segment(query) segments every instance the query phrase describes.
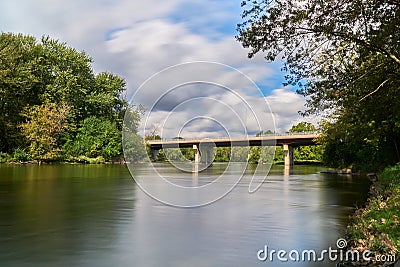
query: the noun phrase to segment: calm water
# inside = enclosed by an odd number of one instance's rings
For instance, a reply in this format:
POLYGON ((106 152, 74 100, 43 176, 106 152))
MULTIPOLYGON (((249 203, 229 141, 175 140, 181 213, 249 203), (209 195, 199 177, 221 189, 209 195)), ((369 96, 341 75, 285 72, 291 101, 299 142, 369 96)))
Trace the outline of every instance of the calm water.
MULTIPOLYGON (((185 209, 166 206, 148 197, 134 182, 125 165, 76 165, 20 166, 0 165, 0 266, 167 266, 321 266, 321 263, 294 262, 281 263, 277 260, 261 262, 257 258, 257 251, 267 245, 271 249, 297 250, 312 249, 319 251, 331 247, 336 248, 336 240, 342 237, 349 214, 357 204, 362 206, 370 185, 366 177, 353 177, 318 174, 325 168, 296 166, 293 176, 283 176, 282 167, 274 167, 268 179, 256 193, 248 194, 246 177, 231 193, 221 200, 211 205, 199 208, 185 209)), ((190 182, 193 177, 161 163, 158 168, 173 173, 181 181, 190 182)), ((142 164, 138 169, 138 175, 146 176, 148 167, 142 164)), ((213 168, 219 170, 224 166, 216 163, 213 168)), ((211 169, 207 174, 208 179, 214 174, 211 169)), ((323 266, 333 266, 336 264, 327 262, 323 266)), ((197 178, 202 180, 202 173, 197 178)))

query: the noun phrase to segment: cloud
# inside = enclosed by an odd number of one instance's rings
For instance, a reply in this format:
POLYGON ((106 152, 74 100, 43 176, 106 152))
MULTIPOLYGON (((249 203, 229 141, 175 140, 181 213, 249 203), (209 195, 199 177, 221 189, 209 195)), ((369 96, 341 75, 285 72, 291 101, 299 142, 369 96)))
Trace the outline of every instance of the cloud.
POLYGON ((247 58, 247 53, 235 39, 231 36, 226 36, 217 40, 211 40, 202 35, 194 34, 188 31, 185 24, 181 23, 172 23, 166 20, 160 19, 136 23, 129 28, 114 33, 110 40, 107 43, 108 51, 115 54, 117 58, 121 56, 131 61, 126 62, 130 77, 134 77, 133 81, 145 81, 148 77, 165 68, 182 62, 201 61, 208 61, 219 62, 233 66, 244 66, 243 70, 256 79, 267 76, 274 72, 265 63, 259 64, 256 68, 247 58))
POLYGON ((194 68, 182 68, 165 76, 159 76, 151 82, 151 88, 146 87, 146 92, 137 99, 151 109, 157 97, 164 96, 161 102, 152 110, 152 116, 148 118, 148 126, 158 125, 175 108, 180 107, 165 126, 164 132, 166 136, 175 136, 182 125, 189 125, 181 133, 206 137, 210 135, 225 135, 225 130, 214 121, 201 118, 191 121, 199 116, 213 117, 235 134, 240 134, 245 129, 252 133, 261 127, 265 130, 274 127, 271 123, 271 112, 265 107, 265 100, 269 103, 276 120, 276 126, 279 131, 286 131, 295 121, 302 120, 296 112, 303 109, 304 99, 289 89, 272 88, 283 76, 276 64, 267 64, 261 55, 249 60, 246 51, 234 38, 233 30, 240 19, 240 1, 207 1, 193 0, 189 1, 177 0, 160 1, 152 0, 142 1, 120 0, 91 0, 85 1, 37 0, 31 1, 7 0, 0 2, 0 22, 3 31, 21 32, 39 37, 47 34, 89 54, 94 60, 94 71, 111 71, 126 78, 128 89, 128 97, 133 96, 140 86, 153 75, 168 67, 184 62, 203 61, 219 62, 236 68, 256 83, 263 86, 263 93, 255 89, 252 82, 228 67, 222 71, 209 66, 198 66, 194 68), (184 81, 199 80, 204 84, 185 86, 165 95, 171 88, 182 83, 182 76, 184 81), (184 105, 181 103, 197 97, 204 97, 195 105, 189 101, 184 105), (268 124, 257 122, 252 114, 264 119, 268 116, 268 124), (265 97, 264 87, 269 87, 270 94, 265 97), (210 80, 217 85, 203 83, 210 80), (232 93, 237 91, 242 98, 232 93))
POLYGON ((306 102, 305 98, 297 94, 287 87, 273 90, 271 95, 266 97, 266 101, 271 105, 271 109, 274 113, 278 132, 282 133, 289 130, 292 126, 297 124, 303 121, 310 122, 317 126, 319 121, 319 117, 314 116, 306 117, 302 117, 297 113, 300 111, 304 111, 306 102))
MULTIPOLYGON (((135 104, 144 104, 149 112, 143 120, 144 136, 147 130, 151 131, 156 125, 161 126, 163 138, 170 138, 180 135, 180 129, 186 125, 194 118, 198 119, 198 123, 204 126, 202 130, 195 133, 191 130, 184 130, 192 135, 185 138, 192 138, 202 136, 210 137, 221 136, 226 136, 226 132, 234 136, 253 135, 265 129, 274 129, 274 119, 262 93, 250 78, 236 69, 223 64, 203 61, 176 65, 166 69, 153 76, 136 91, 130 103, 135 104), (204 123, 210 119, 220 126, 219 130, 209 131, 210 127, 204 123)), ((202 128, 197 125, 197 129, 202 128)))

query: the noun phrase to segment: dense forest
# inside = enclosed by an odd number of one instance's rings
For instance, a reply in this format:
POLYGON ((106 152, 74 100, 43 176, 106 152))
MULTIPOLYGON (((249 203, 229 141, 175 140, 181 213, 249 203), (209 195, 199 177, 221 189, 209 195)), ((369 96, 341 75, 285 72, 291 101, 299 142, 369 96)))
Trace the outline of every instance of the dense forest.
MULTIPOLYGON (((20 34, 2 33, 0 39, 0 161, 61 161, 98 162, 120 160, 122 156, 121 134, 124 115, 128 105, 123 96, 126 89, 124 79, 114 74, 106 72, 95 74, 92 68, 92 59, 83 52, 79 52, 63 43, 44 36, 40 41, 33 37, 20 34)), ((137 134, 137 128, 140 117, 140 108, 131 110, 133 122, 130 129, 133 134, 137 134)))
POLYGON ((257 1, 245 0, 242 4, 243 10, 243 22, 238 25, 238 39, 244 47, 249 49, 249 58, 260 52, 268 61, 284 60, 287 84, 297 88, 298 93, 307 97, 307 110, 304 115, 318 114, 323 116, 321 144, 325 147, 324 160, 328 166, 369 171, 376 171, 400 161, 400 103, 399 99, 400 53, 400 1, 353 0, 349 1, 335 0, 330 1, 266 0, 257 1))

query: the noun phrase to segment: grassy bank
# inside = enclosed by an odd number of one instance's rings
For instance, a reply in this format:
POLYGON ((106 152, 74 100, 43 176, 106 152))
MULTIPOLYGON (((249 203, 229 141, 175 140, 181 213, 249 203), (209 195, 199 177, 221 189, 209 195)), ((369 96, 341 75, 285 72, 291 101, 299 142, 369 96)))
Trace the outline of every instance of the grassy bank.
MULTIPOLYGON (((360 251, 369 250, 379 254, 396 255, 396 259, 399 259, 400 253, 400 164, 393 167, 389 167, 379 174, 371 187, 370 196, 365 208, 358 210, 354 216, 352 222, 347 228, 351 247, 360 251)), ((379 263, 374 260, 370 266, 386 266, 383 262, 379 263)))

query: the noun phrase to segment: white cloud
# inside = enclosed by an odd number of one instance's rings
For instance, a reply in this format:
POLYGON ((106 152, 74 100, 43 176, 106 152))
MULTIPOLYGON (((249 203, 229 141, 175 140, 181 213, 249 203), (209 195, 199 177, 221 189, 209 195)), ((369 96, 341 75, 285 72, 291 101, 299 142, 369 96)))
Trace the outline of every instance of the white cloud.
POLYGON ((297 113, 300 111, 304 111, 306 102, 305 98, 289 90, 289 88, 282 88, 273 90, 272 94, 266 97, 267 102, 270 104, 271 108, 274 113, 276 121, 277 127, 277 131, 281 133, 289 130, 292 126, 297 124, 303 121, 310 122, 317 126, 319 119, 320 118, 312 116, 308 117, 302 117, 297 113))
MULTIPOLYGON (((236 24, 241 14, 234 15, 239 10, 234 10, 234 6, 240 6, 240 2, 227 4, 222 2, 193 0, 189 1, 175 0, 161 1, 151 0, 143 1, 121 0, 93 0, 85 1, 37 0, 31 1, 7 0, 0 3, 0 22, 3 31, 21 32, 39 37, 46 34, 59 39, 80 50, 85 50, 94 60, 94 70, 99 71, 111 71, 126 78, 129 91, 128 96, 132 95, 142 83, 152 75, 165 68, 182 62, 199 61, 212 61, 234 66, 259 84, 267 84, 282 73, 272 65, 268 65, 260 55, 250 60, 247 57, 247 52, 232 36, 218 32, 224 23, 236 24), (187 10, 193 17, 185 17, 185 7, 191 8, 195 7, 197 11, 187 10), (174 20, 169 14, 180 17, 174 20)), ((147 90, 140 100, 147 106, 173 86, 184 80, 199 79, 203 81, 210 80, 234 90, 208 89, 203 86, 200 90, 203 95, 209 97, 209 102, 203 99, 200 105, 182 110, 173 115, 173 120, 164 128, 166 135, 175 135, 181 125, 200 114, 212 116, 224 123, 232 131, 240 132, 241 123, 248 124, 244 129, 252 130, 262 127, 272 128, 272 124, 257 126, 257 121, 251 118, 252 111, 259 117, 272 116, 266 111, 263 97, 250 82, 233 71, 217 71, 212 68, 182 68, 176 72, 152 82, 152 88, 147 90), (231 92, 239 92, 249 104, 250 108, 245 108, 243 101, 231 92), (216 99, 228 106, 218 105, 210 99, 216 99), (229 107, 235 110, 238 116, 229 111, 229 107)), ((304 109, 304 99, 287 89, 274 89, 271 95, 266 97, 275 116, 278 130, 285 131, 300 118, 296 111, 304 109)), ((204 137, 208 135, 222 135, 224 131, 206 119, 199 119, 197 124, 189 124, 197 131, 190 134, 204 137), (217 129, 213 134, 211 124, 217 129)), ((193 90, 178 90, 179 94, 172 94, 173 98, 168 100, 171 108, 178 103, 196 96, 193 90)), ((152 117, 148 120, 149 125, 158 125, 169 112, 161 109, 153 112, 152 117)))

